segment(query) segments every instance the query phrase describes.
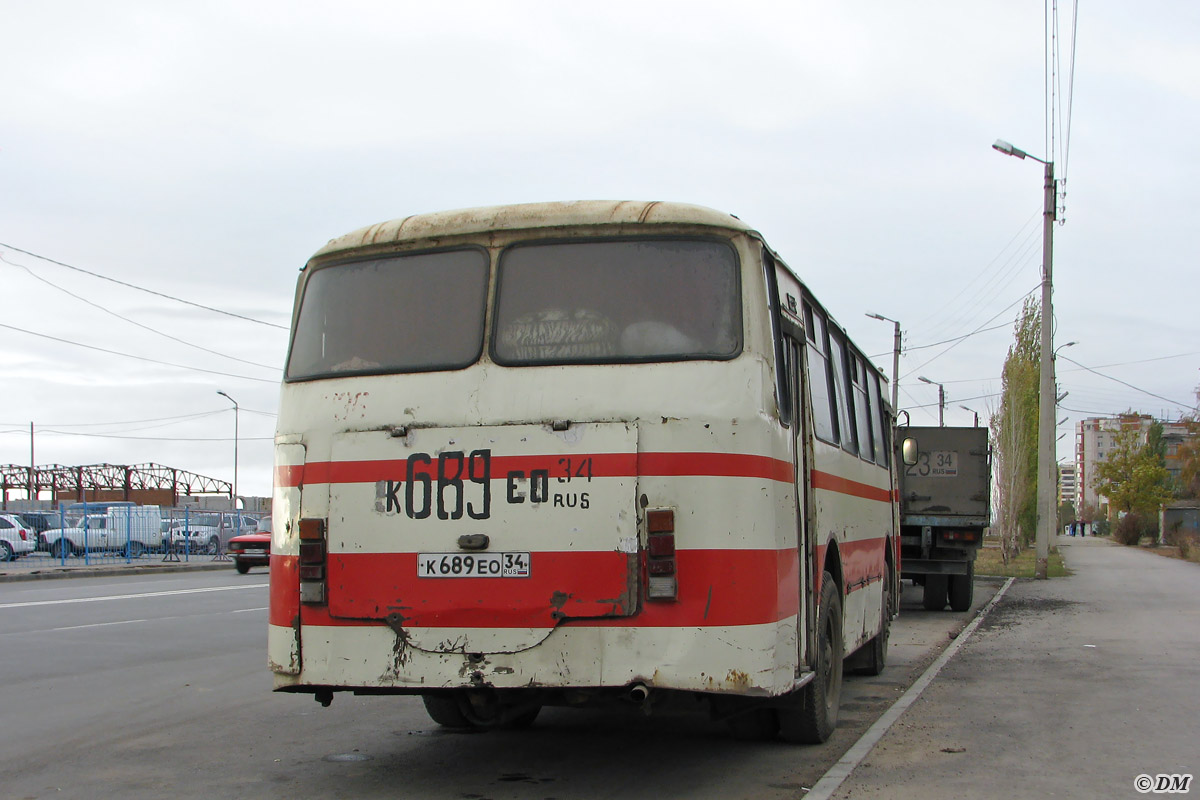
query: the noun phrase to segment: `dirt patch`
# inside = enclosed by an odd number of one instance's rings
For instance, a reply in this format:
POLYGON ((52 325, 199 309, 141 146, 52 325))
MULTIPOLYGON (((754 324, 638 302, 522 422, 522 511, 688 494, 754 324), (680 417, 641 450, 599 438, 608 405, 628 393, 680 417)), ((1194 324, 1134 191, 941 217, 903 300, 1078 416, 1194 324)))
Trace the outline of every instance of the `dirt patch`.
POLYGON ((1050 598, 1015 598, 1010 595, 990 611, 978 630, 985 632, 993 630, 1010 628, 1024 618, 1061 613, 1074 613, 1081 604, 1075 601, 1050 598))

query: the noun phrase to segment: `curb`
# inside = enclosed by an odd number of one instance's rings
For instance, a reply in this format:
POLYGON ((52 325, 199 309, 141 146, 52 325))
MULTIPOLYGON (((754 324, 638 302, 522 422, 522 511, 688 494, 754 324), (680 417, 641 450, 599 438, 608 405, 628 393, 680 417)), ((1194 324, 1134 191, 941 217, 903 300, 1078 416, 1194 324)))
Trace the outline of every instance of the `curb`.
POLYGON ((66 567, 43 569, 26 572, 0 573, 0 583, 26 581, 105 576, 124 576, 144 574, 159 574, 176 572, 229 570, 233 568, 233 561, 177 564, 169 563, 83 567, 66 567))

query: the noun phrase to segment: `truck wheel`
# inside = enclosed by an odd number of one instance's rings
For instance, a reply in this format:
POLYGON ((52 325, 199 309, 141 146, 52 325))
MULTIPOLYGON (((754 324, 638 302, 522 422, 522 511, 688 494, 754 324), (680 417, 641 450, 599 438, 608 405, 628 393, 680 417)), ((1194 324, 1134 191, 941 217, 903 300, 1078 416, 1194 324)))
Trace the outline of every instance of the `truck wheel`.
POLYGON ((974 562, 968 562, 968 571, 966 575, 950 575, 949 590, 949 603, 952 610, 956 612, 964 612, 969 610, 973 601, 973 590, 974 562))
POLYGON ((145 549, 144 545, 140 542, 129 542, 129 558, 138 558, 144 553, 145 549))
POLYGON ((249 564, 239 560, 235 562, 235 568, 239 574, 247 574, 250 568, 249 564))
POLYGON ((474 727, 461 710, 456 697, 441 695, 423 695, 422 698, 427 712, 432 720, 443 727, 461 729, 468 729, 474 727))
POLYGON ((68 545, 65 539, 59 539, 52 544, 50 550, 52 556, 56 558, 63 558, 72 553, 73 548, 68 545))
POLYGON ((777 708, 781 736, 787 741, 795 743, 816 744, 823 743, 831 736, 837 724, 842 680, 844 648, 842 633, 842 614, 839 589, 830 573, 824 572, 822 578, 821 600, 817 620, 818 640, 814 678, 800 690, 797 705, 777 708))
POLYGON ((926 576, 923 598, 923 607, 929 611, 940 611, 944 609, 947 603, 948 582, 946 574, 930 574, 926 576))
POLYGON ((880 630, 865 647, 867 652, 859 673, 876 677, 881 674, 885 668, 890 636, 892 574, 889 568, 884 580, 882 595, 882 614, 880 630))

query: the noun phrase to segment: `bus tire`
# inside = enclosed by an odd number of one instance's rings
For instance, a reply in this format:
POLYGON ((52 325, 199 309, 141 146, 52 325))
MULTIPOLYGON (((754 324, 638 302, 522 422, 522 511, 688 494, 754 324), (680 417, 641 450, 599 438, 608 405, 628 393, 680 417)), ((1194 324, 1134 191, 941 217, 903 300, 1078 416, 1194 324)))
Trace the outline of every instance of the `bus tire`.
POLYGON ((940 611, 944 609, 947 603, 948 583, 946 574, 930 574, 926 576, 923 598, 923 607, 929 611, 940 611))
POLYGON ((890 565, 884 580, 882 594, 882 614, 880 631, 868 643, 865 647, 866 653, 859 672, 864 675, 877 676, 882 673, 886 665, 890 636, 892 571, 890 565))
POLYGON ((427 695, 422 696, 427 713, 434 722, 444 727, 459 729, 466 729, 474 727, 463 713, 455 696, 451 695, 427 695))
POLYGON ((542 707, 537 705, 505 721, 500 727, 504 729, 514 730, 527 728, 532 725, 540 713, 542 707))
POLYGON ((817 651, 813 679, 800 690, 797 704, 777 709, 781 735, 787 742, 808 744, 821 744, 832 735, 837 723, 843 672, 844 644, 842 634, 842 614, 839 589, 830 572, 824 572, 822 578, 821 600, 817 618, 817 651))
POLYGON ((968 562, 968 572, 964 575, 951 575, 949 583, 949 605, 954 612, 964 612, 969 610, 973 602, 974 562, 968 562))

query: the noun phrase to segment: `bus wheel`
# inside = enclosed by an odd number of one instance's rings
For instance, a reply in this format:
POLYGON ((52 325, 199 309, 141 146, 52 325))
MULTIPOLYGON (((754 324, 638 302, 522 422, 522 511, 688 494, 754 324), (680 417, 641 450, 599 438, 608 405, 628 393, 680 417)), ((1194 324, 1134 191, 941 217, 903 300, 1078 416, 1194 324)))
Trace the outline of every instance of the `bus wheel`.
POLYGON ((946 574, 928 574, 926 578, 923 599, 923 607, 929 611, 942 611, 947 603, 948 582, 946 574))
POLYGON ((538 716, 541 710, 541 706, 539 705, 522 712, 504 722, 500 727, 507 729, 523 729, 531 726, 538 716))
POLYGON ((949 583, 949 603, 952 610, 956 612, 964 612, 969 610, 973 601, 974 562, 968 562, 968 572, 964 575, 951 575, 949 583))
POLYGON ((777 709, 781 736, 789 742, 811 744, 823 743, 832 735, 837 723, 843 672, 844 645, 842 635, 842 614, 839 589, 830 573, 825 572, 822 577, 821 599, 817 619, 818 640, 814 678, 800 690, 798 703, 777 709))
POLYGON ((423 695, 422 698, 427 712, 432 720, 443 727, 461 729, 468 729, 474 727, 462 712, 457 698, 452 695, 423 695))

